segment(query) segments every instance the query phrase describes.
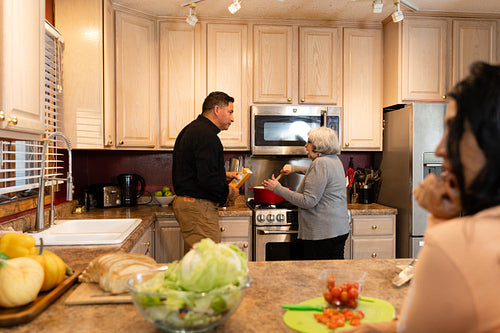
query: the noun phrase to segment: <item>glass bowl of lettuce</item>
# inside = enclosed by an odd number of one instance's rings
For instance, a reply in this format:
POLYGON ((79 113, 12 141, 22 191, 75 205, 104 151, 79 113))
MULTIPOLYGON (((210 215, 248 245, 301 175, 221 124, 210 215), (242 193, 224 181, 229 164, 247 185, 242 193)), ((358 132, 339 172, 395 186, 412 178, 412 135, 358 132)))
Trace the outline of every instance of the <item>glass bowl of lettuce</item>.
POLYGON ((237 309, 244 295, 245 291, 251 284, 251 278, 248 273, 246 255, 236 246, 226 243, 217 244, 209 239, 204 239, 198 243, 186 254, 182 260, 173 262, 164 267, 130 276, 126 282, 126 287, 132 295, 133 302, 140 314, 151 323, 169 332, 205 332, 219 325, 229 318, 237 309))

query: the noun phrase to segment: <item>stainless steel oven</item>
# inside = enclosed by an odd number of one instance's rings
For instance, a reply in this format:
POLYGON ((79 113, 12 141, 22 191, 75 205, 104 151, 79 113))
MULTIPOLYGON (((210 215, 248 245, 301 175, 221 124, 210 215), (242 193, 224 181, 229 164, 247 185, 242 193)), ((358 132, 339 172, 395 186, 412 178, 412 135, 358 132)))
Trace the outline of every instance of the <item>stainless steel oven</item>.
POLYGON ((302 260, 302 243, 297 239, 298 231, 298 211, 296 207, 286 203, 282 205, 263 205, 255 204, 249 199, 248 204, 253 212, 253 257, 255 261, 298 260, 302 260))
POLYGON ((341 108, 334 106, 301 106, 279 105, 251 105, 251 138, 252 154, 257 155, 305 155, 306 153, 304 146, 307 140, 307 134, 310 129, 315 127, 324 126, 334 129, 340 139, 341 137, 341 108))

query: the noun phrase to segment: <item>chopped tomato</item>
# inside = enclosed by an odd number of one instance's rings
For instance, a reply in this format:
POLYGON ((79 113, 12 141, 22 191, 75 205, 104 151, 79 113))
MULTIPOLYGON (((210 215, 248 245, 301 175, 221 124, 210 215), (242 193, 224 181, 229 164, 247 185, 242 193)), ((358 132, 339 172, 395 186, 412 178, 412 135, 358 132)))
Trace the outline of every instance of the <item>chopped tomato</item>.
POLYGON ((363 311, 359 310, 356 310, 355 314, 360 316, 360 318, 364 318, 365 315, 363 311))
POLYGON ((350 323, 351 326, 357 326, 361 325, 361 323, 359 319, 352 319, 350 323))

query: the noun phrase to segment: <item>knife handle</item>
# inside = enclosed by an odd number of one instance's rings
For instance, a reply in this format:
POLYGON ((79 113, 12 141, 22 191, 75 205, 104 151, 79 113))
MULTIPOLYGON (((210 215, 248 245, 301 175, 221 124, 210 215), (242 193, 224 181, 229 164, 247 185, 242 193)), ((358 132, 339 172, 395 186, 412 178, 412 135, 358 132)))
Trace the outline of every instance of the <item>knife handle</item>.
POLYGON ((320 306, 313 305, 295 304, 285 304, 281 306, 283 307, 281 308, 292 310, 306 310, 322 311, 324 307, 320 306))

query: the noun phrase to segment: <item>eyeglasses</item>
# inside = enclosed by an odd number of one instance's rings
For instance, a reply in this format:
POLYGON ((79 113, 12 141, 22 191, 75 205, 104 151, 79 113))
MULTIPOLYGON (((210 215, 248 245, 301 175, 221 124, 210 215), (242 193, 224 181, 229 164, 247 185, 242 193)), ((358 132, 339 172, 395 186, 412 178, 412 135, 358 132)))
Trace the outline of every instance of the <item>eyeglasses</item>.
POLYGON ((312 143, 309 139, 307 142, 308 143, 312 143))

